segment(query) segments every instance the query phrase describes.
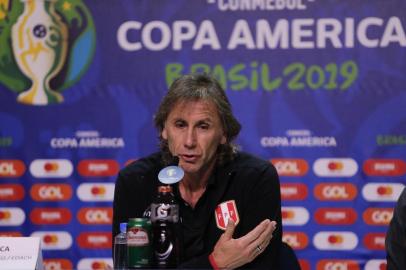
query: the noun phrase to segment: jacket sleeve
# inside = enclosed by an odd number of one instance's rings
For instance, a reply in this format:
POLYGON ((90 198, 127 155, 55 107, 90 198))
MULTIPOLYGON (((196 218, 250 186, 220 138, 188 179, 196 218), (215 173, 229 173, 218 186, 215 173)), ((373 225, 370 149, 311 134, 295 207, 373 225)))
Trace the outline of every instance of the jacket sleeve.
POLYGON ((406 210, 406 190, 405 188, 399 198, 394 210, 394 214, 389 226, 387 233, 385 242, 387 255, 387 270, 397 270, 406 269, 406 210))
POLYGON ((244 235, 254 228, 262 221, 267 218, 272 221, 276 221, 277 225, 270 243, 260 256, 259 256, 252 262, 241 267, 245 269, 279 269, 279 256, 281 247, 282 235, 281 204, 280 187, 278 174, 272 164, 268 164, 259 174, 255 173, 256 177, 251 178, 252 183, 246 191, 247 197, 244 208, 244 216, 241 222, 241 229, 245 231, 240 234, 244 235))

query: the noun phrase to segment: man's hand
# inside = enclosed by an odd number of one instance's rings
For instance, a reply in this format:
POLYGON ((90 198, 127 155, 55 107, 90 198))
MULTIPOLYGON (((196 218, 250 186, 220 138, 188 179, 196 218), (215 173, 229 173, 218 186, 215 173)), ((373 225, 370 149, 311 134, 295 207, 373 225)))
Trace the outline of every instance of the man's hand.
POLYGON ((237 240, 232 238, 235 228, 235 223, 229 218, 226 229, 217 242, 211 255, 219 269, 233 269, 239 267, 252 261, 265 250, 272 238, 272 234, 276 227, 276 222, 268 219, 264 220, 251 231, 237 240))

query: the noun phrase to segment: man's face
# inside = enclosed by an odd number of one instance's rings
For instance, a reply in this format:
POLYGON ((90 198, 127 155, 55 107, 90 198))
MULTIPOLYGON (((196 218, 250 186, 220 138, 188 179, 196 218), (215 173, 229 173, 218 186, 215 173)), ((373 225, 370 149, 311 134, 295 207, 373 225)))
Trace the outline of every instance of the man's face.
POLYGON ((170 152, 175 156, 179 156, 179 166, 187 173, 200 173, 209 168, 215 163, 216 157, 216 151, 219 145, 226 143, 226 139, 216 107, 212 102, 200 100, 198 101, 181 101, 177 102, 166 120, 162 133, 162 137, 167 140, 170 152))

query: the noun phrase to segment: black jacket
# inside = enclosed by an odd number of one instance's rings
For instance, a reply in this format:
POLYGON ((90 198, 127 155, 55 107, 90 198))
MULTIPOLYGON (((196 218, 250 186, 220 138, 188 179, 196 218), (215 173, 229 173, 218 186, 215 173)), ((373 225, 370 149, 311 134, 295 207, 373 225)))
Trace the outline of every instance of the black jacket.
MULTIPOLYGON (((253 261, 241 268, 278 269, 278 261, 282 232, 280 187, 277 172, 271 163, 244 153, 238 153, 235 159, 230 163, 215 169, 215 178, 219 180, 212 191, 207 193, 210 210, 206 217, 204 237, 204 252, 187 261, 183 262, 180 268, 195 268, 206 269, 211 268, 208 258, 220 236, 224 231, 217 227, 215 219, 215 209, 220 203, 230 200, 235 200, 240 221, 235 230, 233 237, 238 238, 246 234, 254 228, 263 220, 267 218, 277 222, 277 228, 274 232, 271 242, 264 252, 253 261)), ((157 178, 158 173, 164 166, 161 161, 160 154, 158 153, 136 161, 120 171, 116 182, 113 209, 113 237, 119 232, 119 222, 126 222, 133 217, 142 217, 144 211, 150 204, 155 195, 159 182, 157 178)))
POLYGON ((406 189, 404 189, 398 200, 398 201, 394 210, 394 214, 389 226, 387 233, 385 242, 387 254, 387 270, 402 270, 406 269, 406 189))

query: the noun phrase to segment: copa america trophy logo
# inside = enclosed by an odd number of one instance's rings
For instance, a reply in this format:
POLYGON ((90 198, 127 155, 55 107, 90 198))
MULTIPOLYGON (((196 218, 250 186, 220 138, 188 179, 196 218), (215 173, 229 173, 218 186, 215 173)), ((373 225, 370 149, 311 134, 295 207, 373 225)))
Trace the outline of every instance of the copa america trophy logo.
POLYGON ((0 16, 0 81, 9 89, 18 93, 17 102, 32 105, 46 105, 54 103, 61 103, 64 99, 61 92, 76 82, 83 74, 91 62, 95 45, 95 31, 92 18, 86 6, 79 0, 8 0, 0 2, 0 8, 3 12, 0 16))

